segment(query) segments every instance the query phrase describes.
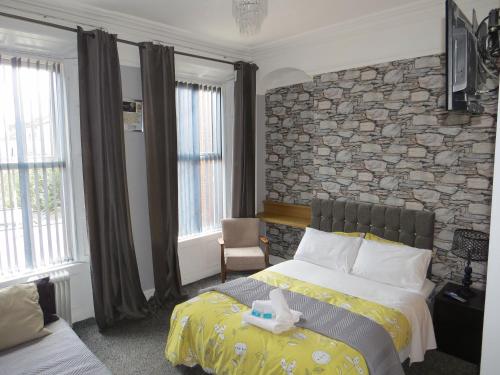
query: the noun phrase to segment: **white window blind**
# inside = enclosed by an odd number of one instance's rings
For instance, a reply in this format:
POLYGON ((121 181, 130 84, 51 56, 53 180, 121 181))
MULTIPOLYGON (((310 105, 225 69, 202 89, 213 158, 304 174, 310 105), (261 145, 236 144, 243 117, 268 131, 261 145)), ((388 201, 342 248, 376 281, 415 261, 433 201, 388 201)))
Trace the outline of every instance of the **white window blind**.
POLYGON ((69 189, 66 177, 65 98, 61 64, 55 62, 31 60, 22 58, 8 58, 0 56, 0 278, 45 268, 72 260, 72 253, 68 245, 71 232, 67 218, 69 189))
POLYGON ((176 88, 177 126, 178 131, 179 219, 179 236, 183 237, 216 230, 220 227, 220 221, 223 216, 223 195, 224 183, 222 157, 222 100, 220 87, 178 82, 176 88))

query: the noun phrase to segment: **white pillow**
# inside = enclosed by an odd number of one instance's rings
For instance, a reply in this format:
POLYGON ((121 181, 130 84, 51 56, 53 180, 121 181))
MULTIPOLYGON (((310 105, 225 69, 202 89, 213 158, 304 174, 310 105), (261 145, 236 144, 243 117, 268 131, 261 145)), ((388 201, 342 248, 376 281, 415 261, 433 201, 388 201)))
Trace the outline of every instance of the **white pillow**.
POLYGON ((431 250, 418 249, 411 246, 390 244, 369 240, 363 239, 356 260, 352 269, 352 274, 360 276, 364 278, 419 292, 421 290, 425 281, 428 267, 431 260, 432 254, 431 250))
POLYGON ((305 261, 334 270, 339 270, 348 273, 351 269, 354 263, 360 246, 362 241, 361 237, 351 237, 339 235, 310 228, 306 228, 305 233, 297 249, 294 259, 305 261))

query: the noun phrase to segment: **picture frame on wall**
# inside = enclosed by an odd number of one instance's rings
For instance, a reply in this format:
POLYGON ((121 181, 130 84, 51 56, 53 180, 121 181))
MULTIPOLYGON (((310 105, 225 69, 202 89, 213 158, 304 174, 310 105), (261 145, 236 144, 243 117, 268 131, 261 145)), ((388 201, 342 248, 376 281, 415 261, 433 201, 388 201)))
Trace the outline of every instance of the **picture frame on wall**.
POLYGON ((124 130, 127 132, 143 132, 143 104, 141 100, 127 99, 123 99, 123 114, 124 130))

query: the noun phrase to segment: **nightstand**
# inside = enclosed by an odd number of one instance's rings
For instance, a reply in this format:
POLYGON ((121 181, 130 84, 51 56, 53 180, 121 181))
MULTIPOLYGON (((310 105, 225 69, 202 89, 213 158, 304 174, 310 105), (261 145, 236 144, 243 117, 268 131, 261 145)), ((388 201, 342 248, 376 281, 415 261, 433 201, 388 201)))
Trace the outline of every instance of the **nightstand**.
POLYGON ((474 289, 475 295, 469 298, 467 302, 463 303, 455 300, 445 295, 446 291, 458 291, 462 286, 448 282, 435 298, 434 307, 433 320, 437 343, 438 350, 452 355, 473 363, 479 364, 481 355, 481 349, 485 293, 486 292, 474 289))

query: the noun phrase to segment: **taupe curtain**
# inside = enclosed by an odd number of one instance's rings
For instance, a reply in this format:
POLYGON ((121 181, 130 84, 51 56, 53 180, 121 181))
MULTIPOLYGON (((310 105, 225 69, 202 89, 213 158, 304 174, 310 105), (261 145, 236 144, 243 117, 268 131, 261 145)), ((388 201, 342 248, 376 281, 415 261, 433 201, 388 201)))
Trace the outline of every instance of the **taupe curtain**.
POLYGON ((156 301, 161 303, 169 299, 175 299, 181 297, 180 273, 178 263, 178 196, 177 133, 175 91, 174 48, 148 43, 140 43, 140 57, 142 81, 143 103, 143 115, 146 150, 148 193, 150 224, 156 301))
POLYGON ((234 90, 234 102, 235 120, 234 124, 233 169, 232 210, 232 216, 236 218, 245 218, 254 217, 255 213, 255 117, 256 95, 256 77, 257 65, 243 62, 235 64, 237 75, 234 90))
POLYGON ((141 288, 132 236, 126 175, 122 107, 122 92, 116 36, 97 30, 85 32, 78 27, 78 49, 80 117, 84 188, 90 249, 93 296, 96 321, 100 329, 110 326, 122 318, 140 318, 146 315, 146 301, 141 288))

